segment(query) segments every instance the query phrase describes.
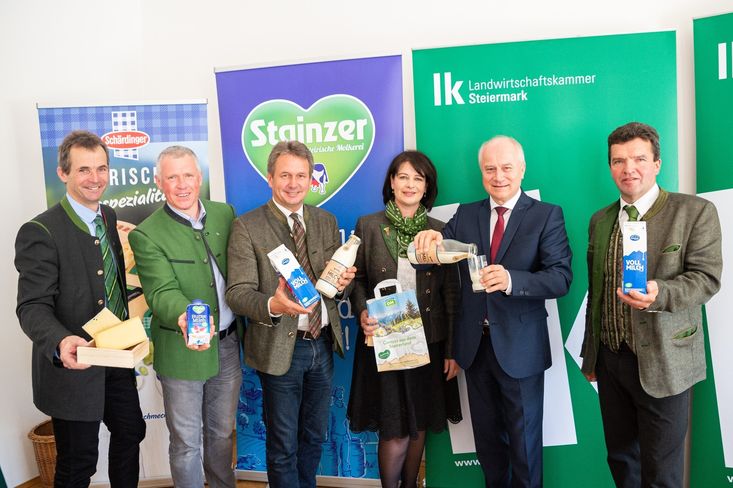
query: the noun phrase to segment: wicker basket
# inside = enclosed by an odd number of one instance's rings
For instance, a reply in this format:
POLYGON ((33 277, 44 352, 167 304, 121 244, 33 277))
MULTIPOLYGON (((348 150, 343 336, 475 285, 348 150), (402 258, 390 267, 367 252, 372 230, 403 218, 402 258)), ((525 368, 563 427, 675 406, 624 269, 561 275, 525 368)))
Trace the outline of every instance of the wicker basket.
POLYGON ((32 442, 42 484, 44 488, 52 488, 54 484, 54 480, 56 461, 56 445, 51 419, 37 425, 29 432, 28 437, 32 442))

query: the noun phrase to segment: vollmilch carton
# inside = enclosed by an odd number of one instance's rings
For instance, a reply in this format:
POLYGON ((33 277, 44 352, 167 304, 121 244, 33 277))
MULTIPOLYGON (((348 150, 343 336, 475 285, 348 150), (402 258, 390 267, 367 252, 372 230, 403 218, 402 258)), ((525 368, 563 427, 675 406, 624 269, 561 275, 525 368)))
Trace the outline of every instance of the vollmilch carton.
POLYGON ((627 294, 631 291, 637 291, 641 293, 646 293, 647 281, 647 245, 646 222, 642 221, 630 221, 623 224, 623 293, 627 294))
POLYGON ((272 265, 285 279, 294 297, 303 307, 307 308, 311 305, 320 301, 320 296, 315 287, 291 251, 283 244, 282 244, 267 254, 272 265))

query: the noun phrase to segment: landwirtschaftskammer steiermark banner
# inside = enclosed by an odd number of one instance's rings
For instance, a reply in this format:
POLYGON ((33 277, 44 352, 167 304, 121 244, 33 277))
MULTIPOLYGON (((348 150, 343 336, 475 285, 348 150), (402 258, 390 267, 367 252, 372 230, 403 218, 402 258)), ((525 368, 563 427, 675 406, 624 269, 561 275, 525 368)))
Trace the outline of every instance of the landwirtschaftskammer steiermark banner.
POLYGON ((706 328, 707 380, 695 386, 692 405, 690 479, 690 487, 718 487, 733 486, 733 374, 733 331, 730 318, 733 299, 733 212, 733 122, 733 13, 694 20, 695 93, 696 107, 696 162, 698 194, 714 203, 718 211, 723 235, 723 268, 721 289, 705 307, 707 321, 706 328))
MULTIPOLYGON (((592 213, 618 198, 618 191, 609 175, 606 139, 611 130, 634 119, 654 125, 661 133, 664 161, 658 180, 663 188, 674 191, 677 187, 677 117, 675 32, 650 33, 522 42, 420 50, 413 51, 415 106, 417 146, 435 162, 440 176, 439 205, 486 199, 476 158, 480 144, 498 133, 513 136, 523 144, 527 163, 523 190, 539 190, 533 195, 562 206, 574 256, 573 265, 574 280, 569 295, 547 303, 553 365, 545 375, 544 436, 544 485, 551 488, 611 487, 596 390, 585 379, 577 366, 584 327, 584 306, 587 287, 586 255, 588 222, 592 213)), ((467 451, 465 435, 453 433, 429 440, 427 455, 428 486, 435 487, 481 486, 483 479, 474 454, 467 451)))

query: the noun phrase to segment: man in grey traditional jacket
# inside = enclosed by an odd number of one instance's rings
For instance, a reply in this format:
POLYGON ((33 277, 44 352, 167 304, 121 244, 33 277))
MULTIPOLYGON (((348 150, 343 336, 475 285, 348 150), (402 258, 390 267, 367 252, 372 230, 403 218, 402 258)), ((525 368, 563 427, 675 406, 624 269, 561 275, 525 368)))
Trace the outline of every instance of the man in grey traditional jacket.
POLYGON ((712 203, 696 196, 667 192, 657 185, 656 178, 661 166, 659 137, 655 128, 633 121, 614 130, 607 139, 611 175, 621 194, 620 199, 593 215, 590 222, 588 255, 589 289, 582 371, 588 379, 597 382, 610 470, 618 487, 678 487, 683 485, 684 442, 688 424, 690 389, 695 383, 704 379, 706 366, 701 308, 719 289, 722 268, 721 231, 716 209, 712 203), (625 221, 646 221, 647 245, 647 280, 645 292, 623 292, 623 271, 622 232, 625 221))

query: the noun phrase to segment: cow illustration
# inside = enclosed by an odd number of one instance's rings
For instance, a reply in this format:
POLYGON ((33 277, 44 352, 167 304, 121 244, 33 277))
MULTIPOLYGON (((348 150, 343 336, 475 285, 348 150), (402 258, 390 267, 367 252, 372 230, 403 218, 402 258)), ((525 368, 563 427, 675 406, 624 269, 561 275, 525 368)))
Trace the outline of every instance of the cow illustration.
POLYGON ((318 192, 322 195, 326 193, 326 185, 329 180, 327 171, 325 165, 321 163, 315 163, 312 174, 311 183, 311 192, 318 192))

